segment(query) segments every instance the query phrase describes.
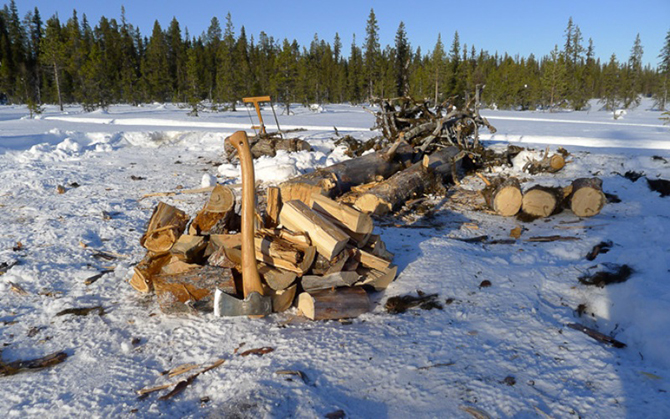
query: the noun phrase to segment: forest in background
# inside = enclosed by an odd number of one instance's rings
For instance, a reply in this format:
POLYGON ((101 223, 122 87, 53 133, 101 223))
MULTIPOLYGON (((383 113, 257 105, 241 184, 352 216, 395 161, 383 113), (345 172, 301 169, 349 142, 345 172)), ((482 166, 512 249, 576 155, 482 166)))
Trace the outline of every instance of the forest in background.
POLYGON ((345 48, 337 33, 332 43, 315 36, 309 45, 301 46, 294 40, 275 38, 261 31, 256 38, 247 34, 243 25, 237 32, 229 12, 223 23, 214 16, 207 30, 198 36, 191 36, 174 18, 164 30, 156 20, 149 36, 143 36, 138 28, 127 22, 122 7, 120 20, 103 17, 92 27, 85 14, 80 17, 76 11, 64 22, 56 14, 44 21, 36 7, 21 18, 14 0, 0 10, 0 95, 5 103, 26 104, 38 113, 42 104, 82 104, 87 111, 119 103, 137 104, 155 102, 189 103, 196 111, 205 101, 213 109, 233 109, 242 96, 270 95, 275 102, 288 103, 361 103, 373 98, 405 96, 436 102, 448 100, 459 107, 481 86, 482 105, 502 109, 585 109, 588 99, 597 98, 607 110, 636 107, 642 97, 653 97, 656 110, 667 110, 670 72, 670 29, 658 54, 659 66, 641 65, 644 51, 639 35, 633 40, 630 56, 622 59, 613 54, 606 63, 596 58, 593 39, 585 40, 578 25, 569 19, 561 43, 542 57, 490 53, 461 41, 456 31, 448 49, 438 34, 434 49, 425 52, 412 47, 403 22, 398 23, 394 45, 380 46, 379 26, 373 9, 368 16, 364 39, 345 48))

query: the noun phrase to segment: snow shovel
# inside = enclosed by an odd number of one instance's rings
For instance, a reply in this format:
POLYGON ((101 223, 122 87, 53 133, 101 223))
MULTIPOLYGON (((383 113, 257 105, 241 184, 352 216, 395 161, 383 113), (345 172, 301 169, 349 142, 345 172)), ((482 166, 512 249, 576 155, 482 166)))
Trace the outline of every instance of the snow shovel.
POLYGON ((272 297, 263 295, 263 288, 257 266, 254 241, 255 203, 255 178, 252 158, 247 136, 244 131, 237 131, 230 138, 230 142, 238 153, 242 172, 242 197, 241 220, 241 240, 242 276, 244 299, 242 300, 222 292, 217 289, 215 293, 214 307, 216 316, 254 316, 261 317, 272 313, 272 297))

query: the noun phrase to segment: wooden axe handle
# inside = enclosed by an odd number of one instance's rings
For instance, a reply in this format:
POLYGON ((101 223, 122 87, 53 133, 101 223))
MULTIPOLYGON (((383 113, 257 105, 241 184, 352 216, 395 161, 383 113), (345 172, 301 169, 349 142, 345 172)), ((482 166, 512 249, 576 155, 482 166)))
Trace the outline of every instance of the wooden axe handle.
POLYGON ((246 131, 237 131, 230 138, 230 142, 237 151, 240 161, 242 176, 241 232, 242 273, 244 297, 246 298, 251 292, 257 292, 263 296, 263 289, 259 273, 258 273, 254 242, 255 230, 255 179, 253 163, 246 131))

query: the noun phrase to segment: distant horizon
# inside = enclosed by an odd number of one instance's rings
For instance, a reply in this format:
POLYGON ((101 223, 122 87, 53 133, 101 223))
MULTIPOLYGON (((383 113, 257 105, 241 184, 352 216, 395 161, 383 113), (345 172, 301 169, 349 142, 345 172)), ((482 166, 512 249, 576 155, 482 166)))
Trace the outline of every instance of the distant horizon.
POLYGON ((528 57, 532 54, 538 59, 549 54, 556 44, 561 50, 565 41, 564 32, 571 16, 583 35, 582 45, 587 48, 589 38, 593 39, 595 57, 603 63, 614 53, 620 63, 627 61, 638 32, 644 49, 643 65, 657 68, 659 61, 658 57, 670 27, 670 2, 659 0, 642 0, 631 9, 630 3, 617 0, 584 2, 569 0, 560 2, 550 1, 539 4, 525 0, 517 0, 510 2, 482 1, 476 7, 459 4, 446 5, 438 1, 430 1, 408 7, 398 0, 360 2, 344 0, 336 4, 295 1, 288 7, 277 2, 259 1, 252 7, 238 3, 222 4, 206 0, 193 0, 186 2, 167 0, 158 8, 151 2, 140 0, 128 2, 114 0, 98 3, 70 0, 68 6, 45 0, 21 1, 16 3, 21 18, 37 7, 44 22, 56 13, 63 24, 76 12, 80 20, 85 14, 91 27, 95 27, 102 16, 120 22, 122 5, 128 23, 139 29, 143 37, 150 37, 155 20, 165 31, 174 17, 179 22, 183 37, 188 32, 190 38, 197 37, 206 32, 214 15, 218 18, 221 28, 225 28, 226 15, 230 11, 236 37, 244 25, 247 36, 257 41, 261 31, 281 42, 284 38, 297 41, 301 47, 308 47, 315 35, 332 45, 336 33, 340 35, 343 56, 348 57, 354 33, 358 47, 365 42, 365 30, 370 8, 374 9, 379 27, 379 40, 382 47, 393 46, 395 34, 401 21, 405 24, 407 35, 414 53, 419 46, 423 55, 433 50, 439 33, 446 51, 452 43, 455 31, 459 33, 460 44, 491 54, 528 57), (465 20, 455 25, 449 21, 449 15, 466 16, 465 20))

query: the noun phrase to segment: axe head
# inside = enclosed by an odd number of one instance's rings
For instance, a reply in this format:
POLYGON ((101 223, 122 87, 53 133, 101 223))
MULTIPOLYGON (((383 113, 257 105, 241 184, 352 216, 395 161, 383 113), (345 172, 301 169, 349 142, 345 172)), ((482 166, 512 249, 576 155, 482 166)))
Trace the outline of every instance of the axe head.
POLYGON ((238 316, 265 316, 272 313, 272 299, 268 296, 263 296, 257 292, 251 292, 245 299, 240 299, 225 293, 216 288, 214 299, 214 312, 215 316, 223 317, 238 316))

